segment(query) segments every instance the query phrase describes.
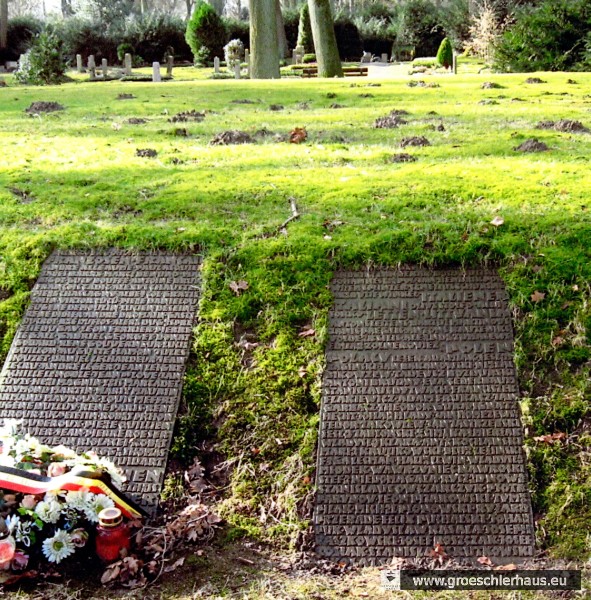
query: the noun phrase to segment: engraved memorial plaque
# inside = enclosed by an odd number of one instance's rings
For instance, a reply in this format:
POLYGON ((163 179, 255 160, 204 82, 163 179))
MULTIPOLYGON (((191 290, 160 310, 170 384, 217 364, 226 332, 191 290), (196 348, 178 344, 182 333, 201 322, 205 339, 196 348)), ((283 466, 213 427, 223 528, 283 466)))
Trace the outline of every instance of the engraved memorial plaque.
POLYGON ((329 316, 329 342, 326 355, 318 455, 317 496, 314 516, 317 550, 321 555, 362 565, 385 564, 394 557, 425 556, 438 542, 450 556, 508 559, 532 556, 534 544, 533 519, 527 484, 513 352, 512 328, 503 281, 490 270, 427 270, 415 266, 400 269, 336 273, 331 286, 335 300, 329 316))
POLYGON ((13 343, 0 377, 0 417, 24 419, 24 429, 50 445, 65 444, 79 451, 92 450, 111 459, 125 471, 128 481, 123 489, 148 510, 155 508, 162 485, 172 433, 182 389, 182 383, 199 296, 199 257, 163 253, 133 254, 113 250, 104 252, 54 252, 46 262, 32 293, 31 302, 13 343))

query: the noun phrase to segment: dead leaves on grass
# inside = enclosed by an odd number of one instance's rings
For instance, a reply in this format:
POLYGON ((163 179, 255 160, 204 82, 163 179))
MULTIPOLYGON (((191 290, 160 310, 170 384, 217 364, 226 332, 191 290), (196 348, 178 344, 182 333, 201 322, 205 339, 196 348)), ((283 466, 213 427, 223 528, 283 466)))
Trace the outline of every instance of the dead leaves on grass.
POLYGON ((289 143, 299 144, 305 142, 307 139, 308 135, 305 127, 295 127, 289 134, 289 143))
POLYGON ((249 286, 249 285, 246 281, 242 280, 238 281, 234 281, 230 282, 229 286, 232 291, 238 296, 244 291, 248 290, 249 286))

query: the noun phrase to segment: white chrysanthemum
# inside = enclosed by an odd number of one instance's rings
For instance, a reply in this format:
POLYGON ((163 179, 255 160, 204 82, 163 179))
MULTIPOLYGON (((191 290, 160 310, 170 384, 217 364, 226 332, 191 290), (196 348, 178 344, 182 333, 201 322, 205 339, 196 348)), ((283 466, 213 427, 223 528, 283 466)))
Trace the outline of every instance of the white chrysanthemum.
POLYGON ((4 425, 0 429, 0 441, 6 438, 7 439, 17 436, 21 425, 23 421, 21 420, 5 418, 4 421, 4 425))
POLYGON ((53 501, 54 502, 65 499, 67 492, 66 490, 56 489, 58 490, 49 490, 44 496, 44 501, 49 502, 53 501))
POLYGON ((51 448, 53 454, 61 456, 65 459, 74 459, 78 456, 75 451, 63 445, 59 445, 51 448))
POLYGON ((57 564, 75 552, 75 547, 71 537, 66 531, 58 530, 53 537, 45 540, 42 545, 42 549, 43 553, 49 561, 57 564))
POLYGON ((77 510, 81 511, 85 511, 89 504, 93 495, 85 488, 81 488, 80 490, 74 491, 69 491, 66 496, 65 500, 68 506, 77 510))
POLYGON ((126 479, 121 470, 110 460, 106 458, 99 458, 96 462, 97 466, 105 471, 110 475, 113 485, 119 489, 121 489, 123 483, 126 479))
POLYGON ((21 520, 19 516, 17 515, 10 515, 6 517, 5 522, 9 532, 12 533, 17 529, 19 525, 21 520))
POLYGON ((109 474, 112 482, 116 487, 120 489, 126 479, 120 469, 109 459, 99 457, 95 452, 89 451, 80 456, 63 461, 72 469, 72 472, 77 472, 78 469, 89 471, 94 471, 99 470, 109 474))
POLYGON ((103 509, 107 508, 111 508, 115 506, 113 500, 107 496, 103 494, 98 494, 96 495, 92 494, 93 497, 87 505, 85 512, 87 519, 91 522, 95 523, 99 521, 98 515, 103 509))
POLYGON ((45 501, 45 500, 38 503, 35 508, 35 512, 43 522, 48 523, 56 523, 59 519, 61 515, 61 507, 60 503, 54 500, 45 501))

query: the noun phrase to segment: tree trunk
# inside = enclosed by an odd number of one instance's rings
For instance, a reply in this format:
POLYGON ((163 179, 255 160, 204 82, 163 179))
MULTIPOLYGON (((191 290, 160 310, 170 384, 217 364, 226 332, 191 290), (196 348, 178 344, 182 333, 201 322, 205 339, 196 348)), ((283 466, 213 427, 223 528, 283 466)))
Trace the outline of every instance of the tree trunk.
POLYGON ((285 29, 284 21, 281 9, 281 4, 280 0, 275 0, 276 12, 276 19, 278 42, 278 53, 279 59, 287 58, 289 55, 289 51, 287 39, 285 29))
POLYGON ((195 2, 194 0, 185 0, 186 7, 187 11, 187 21, 190 20, 195 2))
POLYGON ((7 45, 8 14, 8 0, 0 0, 0 50, 6 49, 7 45))
POLYGON ((75 13, 74 12, 71 5, 71 0, 61 0, 61 9, 63 18, 67 18, 73 15, 75 13))
POLYGON ((250 15, 251 79, 271 79, 280 77, 279 59, 277 51, 278 45, 277 24, 275 6, 275 0, 251 0, 250 15))
POLYGON ((337 46, 333 20, 330 5, 330 0, 308 0, 312 32, 315 50, 318 66, 318 77, 343 77, 343 72, 337 46))

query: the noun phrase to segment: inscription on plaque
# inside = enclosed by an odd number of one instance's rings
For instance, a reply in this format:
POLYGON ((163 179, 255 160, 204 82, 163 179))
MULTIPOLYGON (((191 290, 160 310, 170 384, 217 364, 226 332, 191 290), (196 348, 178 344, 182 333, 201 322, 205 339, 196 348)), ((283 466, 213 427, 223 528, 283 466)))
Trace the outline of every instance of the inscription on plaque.
POLYGON ((512 357, 513 345, 512 328, 504 286, 497 273, 486 270, 434 270, 409 267, 402 269, 336 273, 331 286, 335 301, 329 316, 329 342, 326 355, 318 458, 317 495, 314 518, 317 549, 321 555, 362 565, 383 564, 395 557, 422 557, 439 542, 452 557, 520 558, 533 555, 534 540, 532 512, 527 486, 516 375, 512 357))
POLYGON ((115 250, 102 253, 56 252, 46 261, 32 293, 30 306, 22 322, 0 376, 0 404, 2 417, 23 419, 25 429, 49 444, 66 444, 80 451, 92 450, 115 461, 124 471, 128 479, 125 490, 148 510, 155 508, 163 481, 170 443, 182 388, 182 382, 199 295, 199 257, 158 253, 128 254, 115 250))

